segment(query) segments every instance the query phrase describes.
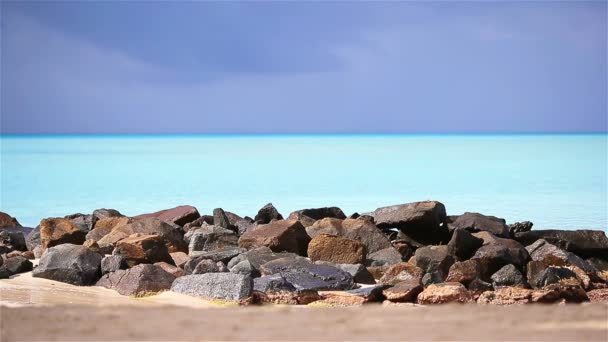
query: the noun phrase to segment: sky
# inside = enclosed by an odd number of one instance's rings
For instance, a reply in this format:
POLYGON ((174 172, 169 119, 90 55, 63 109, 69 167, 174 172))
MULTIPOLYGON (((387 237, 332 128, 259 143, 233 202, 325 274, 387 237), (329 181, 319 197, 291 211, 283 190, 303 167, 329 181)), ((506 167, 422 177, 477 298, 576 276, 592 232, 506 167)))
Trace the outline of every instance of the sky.
POLYGON ((4 134, 171 133, 421 133, 608 132, 607 45, 607 2, 542 1, 372 2, 159 2, 1 2, 0 132, 4 134))

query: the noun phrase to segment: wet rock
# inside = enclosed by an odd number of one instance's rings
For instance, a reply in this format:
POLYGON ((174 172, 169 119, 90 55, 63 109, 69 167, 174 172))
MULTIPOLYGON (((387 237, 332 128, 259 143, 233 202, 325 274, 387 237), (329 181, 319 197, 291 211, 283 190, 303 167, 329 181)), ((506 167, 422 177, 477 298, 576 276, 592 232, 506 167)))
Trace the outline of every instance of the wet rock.
POLYGON ((458 217, 452 224, 452 226, 455 230, 464 229, 473 232, 486 231, 491 233, 496 236, 506 238, 510 237, 509 229, 504 219, 492 216, 488 216, 477 213, 466 212, 458 217))
MULTIPOLYGON (((93 216, 98 220, 111 217, 121 217, 125 216, 118 211, 119 210, 102 208, 103 209, 97 209, 93 211, 92 216, 93 216)), ((96 225, 97 224, 93 225, 96 226, 96 225)))
POLYGON ((283 218, 281 214, 278 211, 272 204, 273 203, 268 203, 258 211, 258 212, 254 219, 255 223, 260 224, 267 224, 274 220, 282 220, 283 218))
POLYGON ((446 280, 448 282, 458 282, 463 284, 463 285, 467 286, 473 281, 481 277, 481 268, 479 262, 476 260, 464 260, 466 261, 455 262, 450 268, 446 280))
POLYGON ((608 302, 608 288, 604 288, 602 289, 598 289, 592 290, 587 292, 587 295, 591 303, 600 303, 607 304, 608 302))
POLYGON ((413 280, 407 280, 396 283, 394 286, 384 290, 383 293, 387 300, 394 302, 415 302, 417 295, 423 291, 423 288, 420 282, 412 279, 413 280))
POLYGON ((450 268, 455 261, 453 257, 449 253, 448 246, 428 246, 417 249, 415 254, 416 266, 420 267, 426 273, 437 273, 438 278, 442 281, 447 277, 450 268))
POLYGON ((530 231, 532 229, 533 223, 529 221, 526 221, 522 222, 518 222, 508 225, 509 229, 510 235, 513 236, 517 233, 521 233, 530 231))
POLYGON ((513 264, 521 270, 530 258, 526 249, 518 242, 514 240, 501 238, 495 236, 486 231, 473 234, 473 235, 484 240, 484 244, 476 251, 472 258, 478 260, 480 264, 484 278, 488 278, 502 267, 509 264, 513 264))
POLYGON ((477 303, 484 304, 504 305, 525 304, 530 303, 533 291, 531 290, 518 287, 503 287, 493 291, 487 291, 482 293, 478 299, 477 303))
POLYGON ((100 254, 90 251, 87 247, 65 243, 60 245, 49 248, 41 258, 39 264, 33 271, 33 277, 39 277, 72 284, 75 285, 92 285, 98 280, 101 274, 100 269, 102 256, 100 254))
POLYGON ((294 220, 280 220, 264 225, 260 225, 255 229, 247 232, 240 237, 239 242, 239 247, 249 250, 255 248, 264 246, 268 247, 275 252, 279 252, 283 251, 295 253, 304 256, 306 255, 308 246, 310 239, 301 223, 294 220))
POLYGON ((260 269, 262 265, 270 261, 288 257, 293 259, 297 258, 297 254, 285 252, 277 253, 273 252, 269 247, 260 247, 245 252, 236 256, 228 262, 227 266, 231 272, 240 273, 248 269, 250 270, 252 277, 259 277, 261 273, 260 269))
POLYGON ((174 253, 170 253, 175 265, 178 267, 183 268, 186 262, 190 260, 190 259, 186 253, 182 252, 172 252, 174 253))
POLYGON ((13 217, 6 213, 0 211, 0 229, 14 227, 21 227, 21 225, 16 218, 13 217))
POLYGON ((103 248, 106 246, 115 246, 117 242, 128 237, 133 234, 138 233, 146 235, 158 235, 164 238, 169 252, 187 251, 187 245, 183 238, 182 232, 179 226, 170 224, 157 218, 150 217, 148 218, 139 218, 127 224, 114 227, 111 232, 104 236, 102 239, 98 240, 98 244, 103 248))
POLYGON ((75 244, 80 244, 84 243, 86 234, 68 219, 56 218, 51 218, 49 219, 43 219, 40 223, 40 232, 41 244, 44 249, 66 243, 75 244))
POLYGON ((217 263, 212 260, 208 259, 204 259, 199 262, 194 269, 193 268, 192 274, 196 274, 213 273, 220 272, 219 267, 218 269, 217 263))
POLYGON ((134 221, 134 219, 127 217, 103 217, 98 220, 95 225, 93 229, 87 233, 86 238, 88 240, 93 240, 98 241, 108 234, 116 227, 128 224, 134 221))
POLYGON ((119 256, 123 264, 124 268, 132 267, 138 264, 151 264, 163 261, 173 265, 174 262, 168 250, 164 239, 157 235, 151 235, 133 234, 127 238, 120 240, 117 244, 112 254, 119 256))
POLYGON ((341 209, 336 207, 326 207, 322 208, 305 209, 293 212, 288 216, 287 220, 299 220, 304 227, 312 226, 316 221, 326 218, 346 219, 345 215, 341 209))
POLYGON ((78 213, 70 215, 63 217, 69 220, 76 226, 81 230, 86 233, 93 229, 93 227, 98 219, 95 216, 91 215, 86 215, 81 213, 78 213))
POLYGON ((26 258, 22 256, 16 256, 9 258, 5 259, 3 263, 0 267, 0 273, 6 273, 8 278, 10 276, 21 273, 32 271, 33 265, 31 261, 26 258))
POLYGON ((532 244, 526 247, 526 249, 529 253, 532 260, 537 261, 541 261, 548 265, 564 266, 569 265, 576 266, 588 272, 593 272, 597 270, 584 260, 573 253, 565 251, 543 239, 539 239, 532 244))
POLYGON ((108 256, 104 256, 101 261, 101 271, 102 275, 105 274, 119 270, 121 267, 121 260, 120 256, 114 255, 110 255, 108 256))
POLYGON ((402 257, 400 253, 393 247, 389 247, 367 255, 366 265, 373 267, 378 266, 388 266, 396 264, 402 262, 402 257))
POLYGON ((308 256, 311 261, 326 261, 335 263, 356 264, 362 263, 365 261, 366 253, 366 249, 364 245, 357 240, 354 240, 327 234, 319 234, 312 239, 308 246, 308 256))
POLYGON ((206 225, 193 231, 193 229, 187 233, 193 232, 189 240, 189 253, 191 254, 197 251, 211 251, 231 247, 238 247, 238 237, 234 231, 218 226, 210 226, 206 225))
POLYGON ((608 259, 608 238, 604 232, 599 230, 577 230, 573 231, 559 230, 532 230, 532 231, 514 234, 516 240, 527 246, 532 244, 539 239, 544 239, 549 243, 584 258, 597 257, 608 259))
POLYGON ((245 251, 238 248, 226 248, 224 249, 220 249, 208 252, 197 252, 194 254, 192 254, 190 260, 185 263, 184 268, 187 274, 191 274, 195 268, 201 260, 211 260, 215 262, 221 262, 226 264, 232 259, 245 251))
POLYGON ((464 229, 456 229, 453 233, 452 237, 448 244, 448 253, 455 256, 456 260, 466 260, 472 257, 477 250, 483 245, 483 240, 472 235, 471 233, 464 229))
POLYGON ((455 283, 445 282, 447 283, 433 284, 429 286, 422 292, 418 295, 417 300, 419 304, 431 304, 454 303, 464 303, 471 302, 473 298, 470 292, 460 283, 455 283))
POLYGON ((316 261, 315 264, 322 265, 327 265, 335 267, 343 271, 348 273, 352 276, 355 283, 364 284, 375 284, 376 282, 373 276, 364 265, 360 264, 336 264, 328 262, 320 261, 316 261))
POLYGON ((400 262, 402 263, 395 264, 391 266, 386 270, 382 276, 379 281, 381 284, 394 285, 400 282, 413 280, 416 282, 421 283, 422 278, 425 272, 420 268, 408 262, 400 262))
POLYGON ((195 207, 187 205, 183 205, 168 209, 163 210, 156 212, 139 215, 134 218, 138 219, 143 218, 154 218, 170 223, 180 226, 182 226, 195 220, 199 218, 200 214, 195 207))
POLYGON ((175 279, 171 288, 172 292, 211 299, 215 299, 233 301, 238 301, 243 300, 251 296, 253 287, 253 282, 250 277, 238 274, 229 273, 208 273, 204 274, 188 275, 175 279))
POLYGON ((315 222, 312 226, 306 227, 306 231, 309 236, 313 238, 319 234, 327 234, 339 236, 360 241, 366 246, 368 253, 374 253, 380 250, 388 248, 392 246, 388 238, 371 222, 365 220, 349 219, 325 218, 315 222))
POLYGON ((261 271, 262 275, 280 274, 299 291, 308 290, 314 290, 318 291, 325 290, 348 290, 353 288, 354 284, 353 278, 350 274, 332 266, 313 264, 306 259, 301 257, 295 258, 288 257, 268 262, 261 266, 261 271))
POLYGON ((510 264, 511 265, 505 265, 491 276, 492 283, 494 288, 505 287, 505 286, 514 287, 525 287, 525 280, 522 274, 515 266, 510 264))
POLYGON ((4 254, 13 251, 26 251, 27 247, 25 238, 23 234, 20 230, 11 228, 3 228, 0 232, 0 254, 4 254))
POLYGON ((435 201, 425 201, 378 208, 372 213, 376 224, 379 228, 384 229, 397 228, 412 239, 422 244, 432 244, 447 243, 450 237, 446 224, 446 212, 443 204, 435 201))
POLYGON ((126 270, 118 270, 114 272, 106 274, 95 284, 98 286, 102 286, 116 291, 122 295, 129 296, 134 296, 138 297, 153 294, 170 289, 173 282, 176 278, 174 275, 166 271, 160 266, 148 264, 140 264, 126 270))

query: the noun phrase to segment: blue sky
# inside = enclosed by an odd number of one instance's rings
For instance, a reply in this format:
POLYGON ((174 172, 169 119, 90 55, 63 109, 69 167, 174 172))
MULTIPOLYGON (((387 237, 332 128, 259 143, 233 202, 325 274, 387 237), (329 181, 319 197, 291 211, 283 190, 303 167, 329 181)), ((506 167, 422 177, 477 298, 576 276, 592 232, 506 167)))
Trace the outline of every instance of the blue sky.
POLYGON ((253 133, 540 132, 607 132, 607 2, 584 2, 308 2, 129 2, 1 2, 1 133, 253 133))

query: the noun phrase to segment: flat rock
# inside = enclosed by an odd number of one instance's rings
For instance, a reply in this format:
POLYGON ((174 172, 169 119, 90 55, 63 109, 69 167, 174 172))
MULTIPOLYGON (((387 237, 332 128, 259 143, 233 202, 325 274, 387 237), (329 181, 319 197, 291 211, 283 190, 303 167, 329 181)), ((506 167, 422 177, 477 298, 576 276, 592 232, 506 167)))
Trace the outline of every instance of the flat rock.
POLYGON ((114 227, 111 232, 104 236, 102 239, 98 240, 98 244, 103 248, 106 246, 115 246, 117 242, 133 234, 138 233, 146 235, 158 235, 164 238, 169 252, 176 252, 178 251, 187 252, 187 245, 183 238, 183 235, 179 226, 171 224, 154 217, 149 217, 145 218, 139 218, 130 223, 114 227))
POLYGON ((250 277, 238 274, 230 273, 205 273, 207 274, 188 275, 175 279, 170 289, 174 292, 211 299, 215 299, 231 301, 238 301, 243 300, 251 296, 253 288, 253 282, 250 277))
POLYGON ((415 302, 417 295, 423 291, 423 288, 420 282, 412 279, 413 280, 407 280, 396 283, 394 286, 384 290, 383 293, 387 300, 394 302, 415 302))
POLYGON ((312 239, 308 246, 308 256, 311 261, 326 261, 335 263, 354 264, 359 264, 364 262, 366 257, 366 247, 360 241, 327 234, 319 234, 312 239))
POLYGON ((447 227, 445 206, 441 203, 436 201, 424 201, 378 208, 372 213, 376 224, 379 228, 384 229, 396 228, 417 242, 424 244, 432 244, 447 243, 450 237, 447 227))
POLYGON ((316 222, 314 221, 320 220, 325 218, 329 218, 346 219, 345 215, 341 209, 337 207, 324 207, 321 208, 304 209, 292 212, 287 219, 290 220, 299 220, 305 228, 312 225, 316 222))
POLYGON ((83 246, 65 243, 57 246, 51 247, 47 250, 40 260, 39 265, 33 270, 32 277, 39 277, 72 284, 75 285, 91 285, 95 283, 101 275, 100 269, 102 256, 98 253, 94 252, 83 246))
POLYGON ((40 223, 40 235, 42 248, 44 249, 66 243, 75 244, 80 244, 84 243, 86 234, 81 229, 68 219, 62 218, 51 218, 47 219, 43 219, 40 223))
POLYGON ((486 231, 492 233, 493 235, 505 238, 509 238, 510 236, 509 228, 504 219, 477 213, 466 212, 458 217, 451 225, 455 230, 464 229, 473 232, 486 231))
POLYGON ((353 278, 350 274, 332 266, 314 264, 303 258, 292 258, 288 257, 268 262, 261 266, 261 271, 262 275, 280 274, 298 290, 314 290, 318 291, 325 290, 351 290, 354 286, 353 278))
POLYGON ((160 220, 182 226, 195 220, 199 218, 200 214, 195 207, 187 205, 180 206, 151 213, 143 214, 137 216, 134 218, 156 218, 160 220))
POLYGON ((449 282, 438 284, 433 284, 429 286, 422 292, 418 295, 417 300, 419 304, 432 304, 455 303, 464 303, 471 302, 473 298, 470 292, 461 283, 449 282))
POLYGON ((516 233, 515 237, 516 240, 527 246, 540 239, 544 239, 551 244, 584 258, 597 257, 608 259, 608 238, 605 232, 600 230, 574 230, 570 231, 564 230, 533 230, 528 232, 516 233))
POLYGON ((150 264, 140 264, 126 270, 118 270, 114 272, 106 274, 95 284, 98 286, 102 286, 116 291, 122 295, 129 296, 134 296, 138 297, 153 294, 170 289, 172 284, 176 277, 159 266, 150 264))
POLYGON ((167 248, 165 240, 161 236, 153 235, 134 234, 119 241, 114 249, 113 254, 119 256, 123 264, 127 267, 132 267, 138 264, 152 264, 158 262, 166 262, 172 265, 174 262, 167 248))
POLYGON ((255 229, 248 231, 241 236, 238 243, 240 247, 248 250, 263 246, 268 247, 275 252, 280 252, 284 251, 298 254, 304 256, 306 255, 308 246, 310 239, 301 223, 295 220, 282 220, 272 222, 268 224, 259 226, 255 229))
POLYGON ((326 265, 332 266, 350 274, 352 276, 355 283, 364 284, 377 284, 373 276, 364 265, 360 264, 337 264, 329 262, 320 261, 316 261, 315 264, 326 265))

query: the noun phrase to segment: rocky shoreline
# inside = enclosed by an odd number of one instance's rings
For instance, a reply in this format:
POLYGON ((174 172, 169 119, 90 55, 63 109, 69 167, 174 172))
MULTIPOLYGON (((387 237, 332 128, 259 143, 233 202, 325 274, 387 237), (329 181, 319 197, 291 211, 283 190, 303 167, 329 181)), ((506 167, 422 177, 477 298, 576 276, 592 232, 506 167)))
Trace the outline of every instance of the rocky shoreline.
POLYGON ((271 203, 263 206, 254 218, 242 217, 218 208, 208 215, 202 215, 193 206, 182 206, 128 218, 114 209, 99 209, 90 214, 74 214, 59 218, 45 218, 37 228, 22 227, 15 218, 0 212, 0 279, 31 271, 33 276, 80 286, 103 286, 126 296, 138 297, 168 291, 211 300, 233 302, 245 305, 264 303, 322 306, 351 306, 380 302, 386 305, 461 303, 498 304, 608 302, 608 239, 602 230, 533 230, 530 222, 507 224, 504 219, 475 213, 448 216, 444 205, 436 201, 425 201, 379 208, 371 213, 346 215, 337 206, 299 210, 283 217, 271 203), (35 258, 41 258, 35 268, 30 260, 35 258))

